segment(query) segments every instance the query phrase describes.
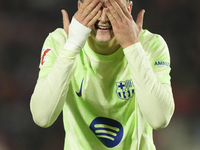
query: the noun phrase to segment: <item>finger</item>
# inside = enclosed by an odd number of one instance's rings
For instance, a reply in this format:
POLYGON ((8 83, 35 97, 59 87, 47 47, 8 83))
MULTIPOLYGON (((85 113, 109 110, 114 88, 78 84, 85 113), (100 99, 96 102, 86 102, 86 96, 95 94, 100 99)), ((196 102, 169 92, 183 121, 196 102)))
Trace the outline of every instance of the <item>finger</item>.
POLYGON ((91 0, 87 0, 86 2, 82 3, 82 1, 80 1, 82 5, 80 6, 79 11, 81 13, 83 13, 83 10, 93 1, 91 0))
POLYGON ((112 2, 110 3, 114 5, 116 2, 118 6, 114 6, 114 8, 118 8, 115 10, 120 10, 121 13, 122 11, 123 15, 124 15, 130 19, 132 19, 132 17, 130 13, 127 8, 126 3, 125 3, 121 0, 109 0, 112 2))
POLYGON ((117 21, 116 20, 112 14, 111 13, 109 8, 105 8, 105 11, 108 18, 111 23, 111 24, 113 27, 118 25, 117 21))
POLYGON ((89 22, 87 26, 92 29, 93 26, 97 21, 100 17, 101 15, 101 10, 99 10, 97 14, 96 14, 94 18, 93 16, 93 19, 89 22))
POLYGON ((102 13, 100 12, 99 12, 102 6, 102 3, 99 3, 86 17, 83 22, 83 24, 84 24, 89 27, 89 25, 90 27, 92 23, 94 19, 95 21, 97 17, 97 19, 101 16, 98 16, 102 13))
POLYGON ((60 11, 62 12, 63 20, 63 27, 65 31, 67 34, 68 36, 68 30, 70 23, 68 13, 63 9, 60 11))
POLYGON ((91 0, 93 1, 90 0, 89 1, 88 0, 86 4, 86 2, 84 3, 83 4, 81 8, 80 6, 80 17, 84 20, 92 11, 99 3, 99 0, 91 0))
POLYGON ((143 22, 145 10, 141 10, 138 15, 137 18, 136 23, 139 29, 141 30, 143 27, 143 22))
MULTIPOLYGON (((83 8, 87 7, 89 4, 93 2, 93 0, 86 0, 88 1, 84 1, 83 6, 83 8)), ((96 1, 97 3, 97 0, 96 1)))
POLYGON ((104 1, 106 2, 106 5, 109 10, 110 11, 106 10, 106 11, 111 19, 114 21, 114 20, 117 21, 121 21, 122 19, 122 13, 120 16, 120 9, 119 4, 118 6, 115 2, 115 4, 111 4, 111 1, 109 0, 104 1), (114 8, 117 7, 119 8, 114 8), (114 10, 117 9, 119 10, 114 10))

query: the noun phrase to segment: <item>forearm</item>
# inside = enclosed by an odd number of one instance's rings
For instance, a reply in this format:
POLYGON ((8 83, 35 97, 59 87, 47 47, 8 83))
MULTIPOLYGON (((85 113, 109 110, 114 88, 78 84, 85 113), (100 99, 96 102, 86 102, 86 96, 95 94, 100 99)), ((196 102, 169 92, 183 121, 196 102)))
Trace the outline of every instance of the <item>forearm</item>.
POLYGON ((136 99, 139 105, 141 111, 148 123, 155 129, 159 129, 165 127, 169 122, 173 113, 174 109, 174 105, 172 93, 170 86, 166 84, 161 84, 156 77, 145 53, 141 44, 137 43, 125 49, 124 50, 126 56, 132 73, 133 82, 135 87, 136 99))
MULTIPOLYGON (((33 94, 31 100, 31 110, 33 117, 34 121, 40 126, 47 127, 51 125, 55 121, 62 110, 68 89, 71 78, 72 77, 75 65, 76 57, 80 52, 80 51, 84 45, 91 30, 83 25, 74 18, 73 18, 71 23, 69 27, 69 33, 68 38, 65 42, 66 35, 63 34, 58 31, 52 34, 47 38, 45 46, 47 47, 51 47, 59 54, 53 65, 51 64, 44 67, 44 70, 47 71, 51 69, 50 73, 46 76, 39 79, 37 83, 33 94), (59 50, 62 46, 63 48, 59 50)), ((51 53, 52 57, 47 58, 49 62, 52 62, 55 56, 51 53)))
POLYGON ((79 52, 72 51, 66 50, 63 49, 57 58, 51 71, 47 76, 40 79, 39 79, 37 83, 33 94, 31 98, 31 102, 30 104, 31 110, 35 123, 39 125, 39 126, 46 127, 50 126, 57 118, 62 110, 68 89, 69 85, 74 69, 75 65, 76 57, 79 52))

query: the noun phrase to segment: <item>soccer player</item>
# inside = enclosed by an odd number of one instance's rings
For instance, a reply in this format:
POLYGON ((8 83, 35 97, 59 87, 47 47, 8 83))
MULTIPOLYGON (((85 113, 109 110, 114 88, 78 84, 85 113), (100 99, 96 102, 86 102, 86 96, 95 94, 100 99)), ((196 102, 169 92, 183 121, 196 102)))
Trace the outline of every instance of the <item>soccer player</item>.
POLYGON ((166 127, 169 123, 174 111, 174 102, 171 88, 170 77, 170 58, 167 45, 161 36, 142 29, 144 10, 140 10, 135 22, 131 15, 132 3, 127 0, 84 0, 84 2, 78 1, 78 10, 73 17, 71 23, 70 22, 66 11, 62 9, 64 29, 57 29, 48 36, 43 46, 41 57, 40 70, 38 80, 31 99, 31 110, 35 123, 42 127, 48 127, 52 125, 62 111, 65 131, 66 132, 64 150, 104 150, 108 149, 119 150, 155 150, 152 133, 153 129, 157 130, 166 127))

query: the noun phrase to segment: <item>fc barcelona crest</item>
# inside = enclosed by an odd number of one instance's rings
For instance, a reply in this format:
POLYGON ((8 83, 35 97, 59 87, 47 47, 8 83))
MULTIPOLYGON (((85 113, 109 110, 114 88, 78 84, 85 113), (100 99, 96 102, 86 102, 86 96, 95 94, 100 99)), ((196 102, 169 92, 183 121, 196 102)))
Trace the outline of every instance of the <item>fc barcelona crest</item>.
POLYGON ((128 80, 124 81, 116 82, 116 89, 117 87, 116 91, 117 95, 120 99, 127 100, 132 97, 133 97, 134 93, 134 88, 133 81, 131 80, 128 80))

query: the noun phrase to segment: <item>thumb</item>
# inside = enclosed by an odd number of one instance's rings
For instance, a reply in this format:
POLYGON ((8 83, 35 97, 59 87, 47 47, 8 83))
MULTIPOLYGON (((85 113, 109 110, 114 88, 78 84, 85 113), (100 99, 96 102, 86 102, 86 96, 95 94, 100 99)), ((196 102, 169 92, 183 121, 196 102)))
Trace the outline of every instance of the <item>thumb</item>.
POLYGON ((65 31, 67 34, 68 36, 68 30, 70 23, 68 13, 63 9, 60 11, 62 12, 63 20, 63 27, 65 31))
POLYGON ((138 15, 137 18, 136 23, 139 29, 142 30, 143 26, 143 21, 145 10, 141 10, 138 15))

